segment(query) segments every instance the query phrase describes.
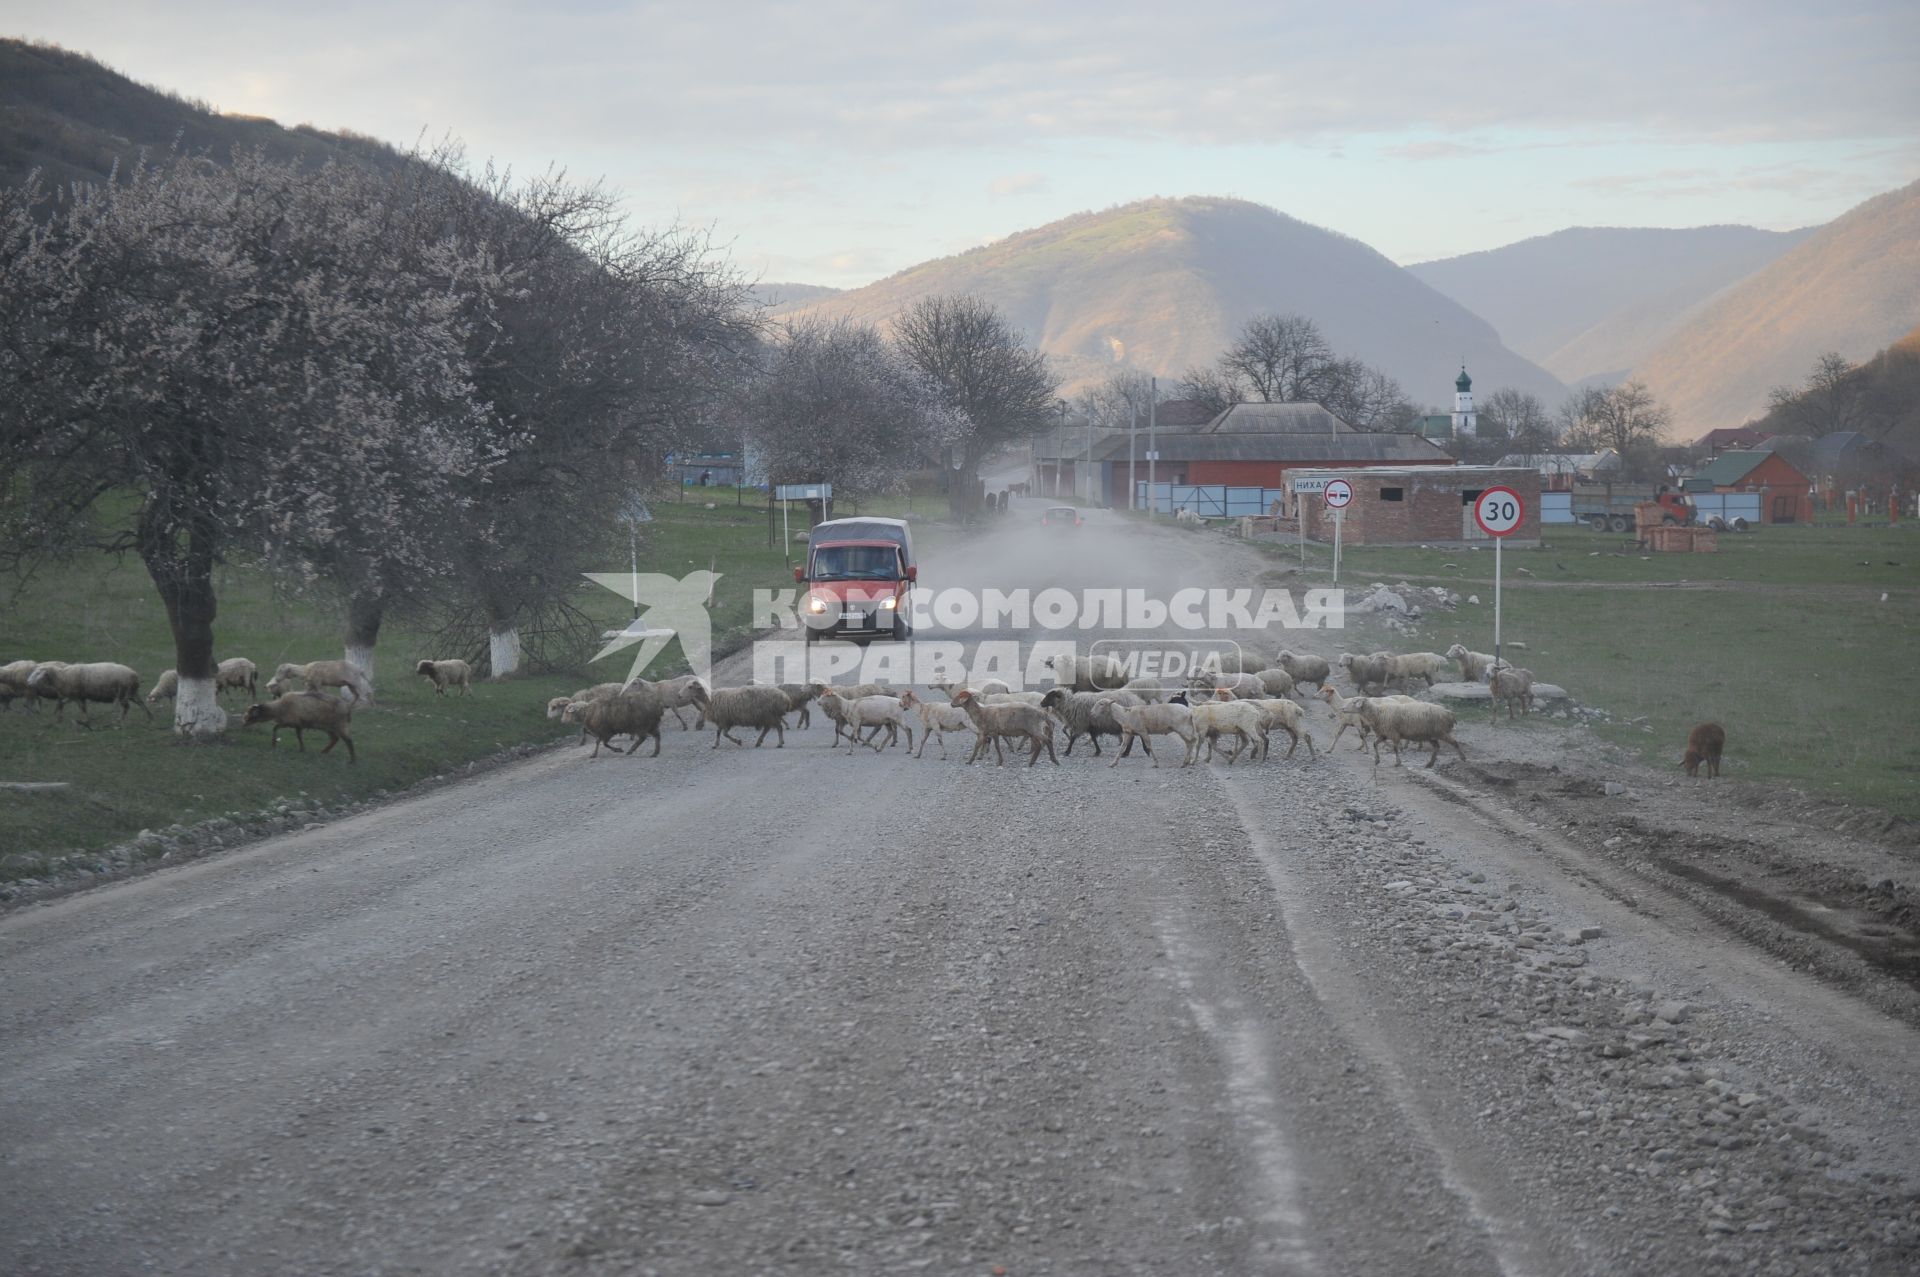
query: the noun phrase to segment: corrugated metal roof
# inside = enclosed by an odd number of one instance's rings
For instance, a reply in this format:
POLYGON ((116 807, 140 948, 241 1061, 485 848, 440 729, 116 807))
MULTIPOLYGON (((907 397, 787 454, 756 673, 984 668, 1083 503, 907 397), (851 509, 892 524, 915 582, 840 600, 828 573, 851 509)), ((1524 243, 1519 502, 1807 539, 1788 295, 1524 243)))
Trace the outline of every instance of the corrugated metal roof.
POLYGON ((1694 478, 1712 483, 1717 487, 1736 484, 1774 453, 1767 451, 1729 451, 1722 454, 1694 473, 1694 478))
MULTIPOLYGON (((1452 461, 1449 455, 1430 442, 1414 435, 1349 431, 1344 433, 1317 435, 1279 432, 1191 433, 1159 433, 1154 442, 1162 463, 1173 461, 1269 461, 1307 463, 1452 461)), ((1121 436, 1095 448, 1095 460, 1127 460, 1128 438, 1121 436)), ((1136 461, 1144 466, 1148 440, 1143 432, 1138 441, 1136 461)))
POLYGON ((1232 405, 1211 422, 1208 433, 1283 433, 1316 434, 1356 433, 1354 428, 1314 401, 1284 403, 1247 403, 1232 405))

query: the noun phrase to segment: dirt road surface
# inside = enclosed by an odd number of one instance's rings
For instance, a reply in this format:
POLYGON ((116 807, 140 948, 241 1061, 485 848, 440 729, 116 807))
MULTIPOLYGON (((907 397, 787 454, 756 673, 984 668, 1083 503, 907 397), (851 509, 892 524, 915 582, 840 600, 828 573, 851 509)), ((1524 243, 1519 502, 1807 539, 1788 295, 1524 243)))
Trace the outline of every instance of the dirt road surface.
MULTIPOLYGON (((1813 900, 1737 901, 1671 868, 1690 863, 1660 832, 1678 820, 1704 838, 1737 803, 1610 764, 1645 799, 1624 842, 1580 785, 1590 756, 1576 737, 1463 730, 1469 762, 1395 771, 1351 750, 1183 769, 1087 753, 1029 769, 832 748, 818 715, 782 747, 710 749, 711 735, 671 729, 661 758, 599 758, 574 747, 305 832, 15 913, 0 922, 0 1267, 11 1273, 1270 1273, 1337 1274, 1901 1273, 1920 1269, 1920 1033, 1902 913, 1870 935, 1813 900)), ((1207 534, 1134 528, 1097 513, 1080 533, 1040 539, 1024 518, 926 563, 931 583, 1098 587, 1253 584, 1272 564, 1207 534)), ((1903 902, 1914 881, 1912 851, 1829 833, 1810 856, 1903 902)), ((1319 630, 1285 636, 1297 650, 1382 646, 1319 630)), ((1321 746, 1332 731, 1317 701, 1307 715, 1321 746)))

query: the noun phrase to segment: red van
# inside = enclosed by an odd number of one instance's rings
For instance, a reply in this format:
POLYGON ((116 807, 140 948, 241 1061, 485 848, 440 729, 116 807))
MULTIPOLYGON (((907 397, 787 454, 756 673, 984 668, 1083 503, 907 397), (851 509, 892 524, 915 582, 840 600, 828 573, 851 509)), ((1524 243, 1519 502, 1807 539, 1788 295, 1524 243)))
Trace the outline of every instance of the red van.
POLYGON ((806 565, 793 568, 796 581, 808 587, 799 604, 808 643, 834 637, 865 643, 879 637, 902 641, 910 637, 909 596, 917 577, 910 527, 903 520, 879 518, 847 518, 820 523, 811 530, 806 565))

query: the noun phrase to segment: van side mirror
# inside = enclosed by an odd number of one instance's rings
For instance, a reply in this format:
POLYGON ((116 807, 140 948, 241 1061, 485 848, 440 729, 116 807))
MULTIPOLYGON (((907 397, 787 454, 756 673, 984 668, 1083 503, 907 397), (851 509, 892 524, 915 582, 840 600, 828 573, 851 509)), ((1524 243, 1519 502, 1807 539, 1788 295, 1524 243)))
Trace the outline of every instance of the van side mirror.
POLYGON ((911 582, 917 582, 918 576, 916 565, 909 565, 906 569, 906 579, 911 582))
POLYGON ((805 570, 803 566, 796 566, 792 569, 794 580, 798 583, 804 582, 805 578, 804 574, 805 570))

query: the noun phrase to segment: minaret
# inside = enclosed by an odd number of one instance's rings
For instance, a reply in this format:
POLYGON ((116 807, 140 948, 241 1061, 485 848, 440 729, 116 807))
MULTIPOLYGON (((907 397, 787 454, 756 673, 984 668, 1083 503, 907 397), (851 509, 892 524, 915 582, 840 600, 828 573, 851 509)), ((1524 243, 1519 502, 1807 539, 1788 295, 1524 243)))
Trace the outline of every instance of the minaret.
POLYGON ((1452 415, 1452 431, 1455 438, 1471 438, 1477 435, 1477 419, 1474 411, 1471 389, 1472 383, 1463 363, 1460 374, 1456 381, 1455 405, 1452 415))

